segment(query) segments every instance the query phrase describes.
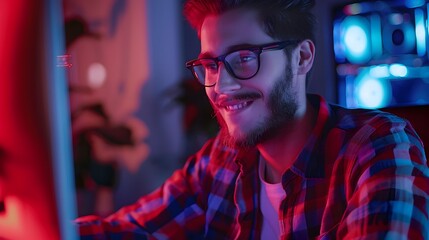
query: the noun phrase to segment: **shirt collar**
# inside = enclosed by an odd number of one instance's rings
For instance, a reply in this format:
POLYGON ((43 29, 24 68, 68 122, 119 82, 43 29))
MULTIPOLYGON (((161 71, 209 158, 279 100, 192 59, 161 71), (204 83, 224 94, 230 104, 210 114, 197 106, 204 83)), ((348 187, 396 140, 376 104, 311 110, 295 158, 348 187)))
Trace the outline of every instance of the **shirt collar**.
POLYGON ((259 157, 259 153, 256 148, 250 148, 246 149, 240 149, 237 154, 234 160, 239 167, 242 174, 244 175, 248 173, 250 171, 257 169, 257 164, 259 157))
POLYGON ((291 168, 294 173, 304 178, 321 178, 325 177, 324 156, 324 139, 327 135, 330 128, 328 123, 330 115, 330 108, 325 99, 318 95, 308 94, 307 98, 309 102, 317 111, 317 117, 316 124, 303 149, 299 155, 296 161, 291 168))

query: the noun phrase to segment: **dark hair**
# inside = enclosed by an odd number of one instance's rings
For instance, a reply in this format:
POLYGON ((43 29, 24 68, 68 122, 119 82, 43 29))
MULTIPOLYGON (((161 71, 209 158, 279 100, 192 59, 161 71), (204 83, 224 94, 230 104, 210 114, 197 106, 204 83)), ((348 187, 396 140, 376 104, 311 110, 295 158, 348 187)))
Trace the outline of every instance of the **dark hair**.
POLYGON ((199 36, 204 19, 209 15, 218 15, 232 9, 245 8, 256 10, 260 17, 261 22, 267 34, 272 37, 279 40, 294 39, 300 40, 309 39, 315 42, 315 30, 316 20, 311 10, 314 5, 314 0, 187 0, 184 6, 184 14, 189 23, 197 32, 199 36))

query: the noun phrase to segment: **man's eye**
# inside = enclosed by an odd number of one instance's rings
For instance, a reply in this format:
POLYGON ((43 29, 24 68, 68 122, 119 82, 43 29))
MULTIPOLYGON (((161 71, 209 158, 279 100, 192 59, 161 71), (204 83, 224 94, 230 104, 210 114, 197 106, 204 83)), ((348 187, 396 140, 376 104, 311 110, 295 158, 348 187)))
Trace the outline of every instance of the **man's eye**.
POLYGON ((217 64, 213 62, 211 63, 204 63, 203 65, 206 70, 216 70, 217 68, 217 64))
POLYGON ((243 55, 240 55, 230 61, 231 66, 238 67, 242 67, 247 65, 252 64, 256 61, 256 59, 255 55, 251 54, 247 54, 243 55))
POLYGON ((239 61, 239 62, 244 63, 249 62, 255 60, 255 57, 252 55, 243 55, 245 56, 240 56, 239 61))

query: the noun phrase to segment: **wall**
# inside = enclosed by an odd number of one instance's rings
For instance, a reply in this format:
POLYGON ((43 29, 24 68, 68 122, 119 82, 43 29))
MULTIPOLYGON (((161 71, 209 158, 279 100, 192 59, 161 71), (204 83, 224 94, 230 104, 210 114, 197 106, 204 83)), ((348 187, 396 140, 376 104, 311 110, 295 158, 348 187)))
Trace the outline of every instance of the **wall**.
POLYGON ((174 99, 177 95, 178 85, 182 78, 182 71, 184 64, 182 60, 181 20, 181 7, 179 1, 163 0, 147 0, 146 5, 146 13, 147 18, 148 40, 148 53, 150 74, 146 83, 142 89, 140 101, 141 106, 135 115, 142 119, 148 127, 149 131, 146 141, 150 149, 149 156, 142 164, 136 173, 131 173, 124 167, 120 167, 120 178, 115 197, 115 203, 117 207, 134 202, 140 196, 150 192, 161 184, 176 168, 180 167, 184 157, 183 153, 184 143, 182 125, 182 107, 176 103, 174 99))

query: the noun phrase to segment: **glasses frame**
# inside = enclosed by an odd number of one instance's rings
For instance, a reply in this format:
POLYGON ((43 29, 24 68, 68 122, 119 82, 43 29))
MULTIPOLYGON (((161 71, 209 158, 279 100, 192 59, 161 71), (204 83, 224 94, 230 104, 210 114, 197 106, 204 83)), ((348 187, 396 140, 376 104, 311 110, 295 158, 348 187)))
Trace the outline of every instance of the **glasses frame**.
POLYGON ((192 60, 186 62, 186 67, 191 71, 194 78, 201 84, 206 87, 213 87, 218 82, 208 85, 205 84, 205 79, 200 79, 194 68, 196 66, 198 66, 202 64, 197 64, 202 60, 212 60, 216 63, 216 67, 219 68, 219 63, 222 62, 225 67, 227 71, 231 76, 240 80, 247 80, 254 77, 259 71, 260 67, 260 56, 262 52, 266 51, 270 51, 281 50, 291 45, 296 44, 300 42, 300 40, 286 40, 277 42, 260 45, 258 45, 251 47, 233 50, 214 58, 200 58, 192 60), (239 51, 244 51, 242 50, 247 50, 252 52, 257 55, 258 64, 257 69, 254 74, 248 77, 240 77, 235 74, 231 67, 225 59, 229 54, 239 51))

